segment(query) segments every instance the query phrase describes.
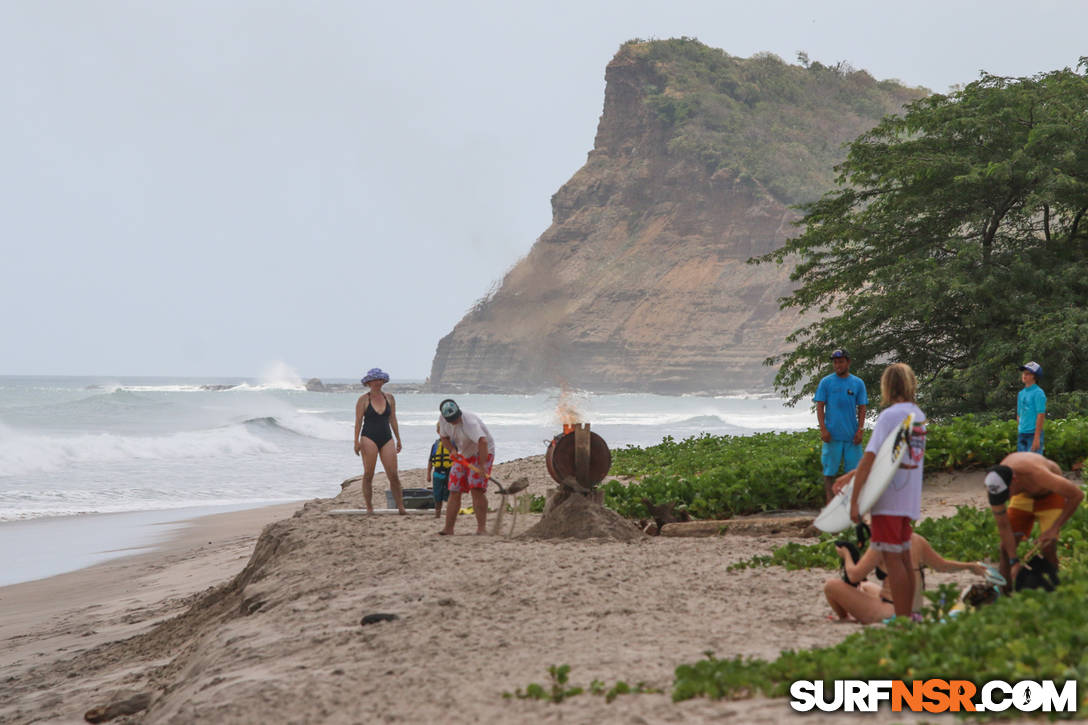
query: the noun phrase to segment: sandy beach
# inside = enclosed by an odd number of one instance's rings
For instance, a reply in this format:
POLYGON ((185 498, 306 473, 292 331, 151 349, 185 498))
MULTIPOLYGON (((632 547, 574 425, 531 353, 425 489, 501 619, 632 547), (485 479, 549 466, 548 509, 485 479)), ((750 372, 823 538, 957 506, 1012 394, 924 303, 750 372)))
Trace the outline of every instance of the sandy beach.
MULTIPOLYGON (((82 722, 85 711, 144 694, 147 707, 112 722, 455 722, 606 722, 625 723, 737 721, 774 723, 794 719, 785 699, 670 702, 674 667, 696 661, 705 653, 773 658, 782 649, 832 645, 858 628, 829 623, 820 585, 829 572, 755 569, 727 572, 727 565, 773 549, 787 539, 774 536, 652 537, 631 544, 599 539, 538 541, 474 536, 471 517, 461 516, 455 537, 438 537, 434 515, 330 516, 329 510, 362 506, 360 487, 333 481, 328 499, 200 518, 158 549, 52 578, 0 588, 0 722, 82 722), (572 684, 643 682, 663 693, 625 695, 608 704, 603 697, 583 694, 559 704, 502 697, 533 682, 546 683, 550 665, 569 664, 572 684), (394 613, 396 620, 362 626, 364 614, 394 613)), ((927 478, 923 515, 945 515, 959 504, 981 504, 981 473, 927 478)), ((539 456, 497 465, 493 474, 505 483, 527 475, 531 494, 553 488, 539 456)), ((516 533, 524 532, 541 517, 519 515, 516 533)), ((970 574, 934 575, 933 580, 967 583, 970 574)), ((841 721, 841 717, 803 715, 805 723, 841 721)), ((374 481, 379 506, 387 483, 381 474, 374 481)), ((413 487, 423 472, 402 474, 413 487)))

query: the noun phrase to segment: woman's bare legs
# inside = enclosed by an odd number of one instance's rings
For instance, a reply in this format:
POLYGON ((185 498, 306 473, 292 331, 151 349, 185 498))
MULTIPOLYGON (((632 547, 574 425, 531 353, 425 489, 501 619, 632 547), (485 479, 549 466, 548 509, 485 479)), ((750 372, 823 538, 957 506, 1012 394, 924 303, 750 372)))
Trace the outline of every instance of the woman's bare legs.
POLYGON ((361 454, 364 470, 362 486, 365 507, 368 513, 373 513, 373 506, 372 502, 373 492, 372 484, 378 456, 378 450, 376 445, 373 441, 366 437, 360 438, 361 450, 361 454))
POLYGON ((403 495, 398 473, 397 462, 396 444, 392 438, 384 444, 380 452, 380 455, 384 470, 385 470, 398 512, 402 515, 407 514, 403 501, 403 495))
POLYGON ((825 596, 833 611, 840 619, 845 620, 851 615, 859 622, 865 624, 879 622, 892 615, 894 611, 891 605, 884 602, 878 597, 859 590, 840 579, 830 579, 825 582, 824 589, 825 596))

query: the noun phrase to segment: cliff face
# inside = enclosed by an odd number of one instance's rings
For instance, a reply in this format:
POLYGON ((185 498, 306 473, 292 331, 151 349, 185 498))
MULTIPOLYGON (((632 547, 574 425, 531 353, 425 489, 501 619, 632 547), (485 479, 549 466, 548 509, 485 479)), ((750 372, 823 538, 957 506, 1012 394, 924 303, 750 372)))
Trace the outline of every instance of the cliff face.
POLYGON ((872 126, 882 113, 896 109, 914 92, 853 74, 880 102, 868 116, 828 101, 825 108, 813 108, 814 92, 803 83, 844 83, 852 78, 840 69, 793 67, 771 57, 740 61, 690 40, 625 44, 607 68, 604 108, 588 162, 552 197, 553 222, 523 259, 509 272, 495 294, 472 309, 438 345, 430 376, 432 389, 527 391, 562 385, 597 391, 630 391, 672 393, 766 389, 774 375, 762 360, 785 349, 784 337, 804 322, 791 312, 780 312, 776 300, 790 290, 789 270, 745 261, 780 246, 792 230, 791 179, 831 183, 832 165, 812 152, 813 142, 790 137, 798 128, 841 159, 841 145, 872 126), (799 85, 804 106, 791 115, 791 103, 758 84, 771 85, 775 73, 799 85), (784 118, 782 135, 768 130, 784 118))

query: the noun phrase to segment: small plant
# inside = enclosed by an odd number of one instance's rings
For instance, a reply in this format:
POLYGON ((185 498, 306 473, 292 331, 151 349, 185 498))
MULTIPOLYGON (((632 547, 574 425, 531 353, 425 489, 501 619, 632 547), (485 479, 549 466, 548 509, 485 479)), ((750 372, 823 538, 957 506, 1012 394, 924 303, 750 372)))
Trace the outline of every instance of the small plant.
MULTIPOLYGON (((521 688, 517 688, 513 696, 519 699, 525 699, 548 700, 554 703, 558 703, 569 697, 581 694, 584 690, 580 687, 568 687, 570 665, 551 665, 548 669, 551 680, 551 685, 549 689, 537 683, 530 683, 523 692, 521 688)), ((511 698, 510 692, 503 692, 503 698, 511 698)))
POLYGON ((923 616, 927 621, 938 622, 944 619, 959 600, 960 590, 955 584, 947 583, 942 583, 935 590, 923 592, 931 604, 922 611, 923 616))
MULTIPOLYGON (((507 699, 511 698, 545 700, 558 704, 567 698, 587 692, 586 688, 570 685, 569 679, 570 665, 558 665, 550 665, 548 670, 551 681, 550 689, 537 683, 531 683, 523 690, 518 687, 514 693, 504 692, 502 696, 507 699)), ((662 693, 661 689, 649 686, 640 681, 633 687, 621 680, 610 687, 604 681, 594 678, 588 686, 588 692, 593 695, 603 696, 609 704, 620 694, 662 693)))
POLYGON ((616 697, 622 694, 633 694, 662 693, 661 689, 648 686, 642 681, 638 682, 633 688, 624 681, 620 680, 615 683, 612 688, 608 689, 605 693, 605 698, 607 703, 611 703, 616 697))

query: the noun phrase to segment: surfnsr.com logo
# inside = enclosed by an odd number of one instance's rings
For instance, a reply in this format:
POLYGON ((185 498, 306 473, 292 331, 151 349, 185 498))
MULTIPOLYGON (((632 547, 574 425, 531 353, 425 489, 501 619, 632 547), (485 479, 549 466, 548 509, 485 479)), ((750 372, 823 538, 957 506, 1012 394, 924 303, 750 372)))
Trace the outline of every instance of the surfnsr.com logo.
POLYGON ((807 712, 815 709, 826 712, 876 712, 886 702, 892 712, 1000 712, 1012 708, 1021 712, 1075 712, 1077 707, 1077 680, 1068 680, 1059 684, 1052 680, 1009 682, 993 680, 978 686, 967 680, 928 679, 911 681, 893 680, 835 680, 830 682, 801 680, 793 682, 790 688, 790 705, 794 711, 807 712))

